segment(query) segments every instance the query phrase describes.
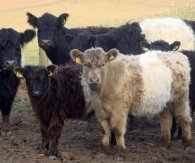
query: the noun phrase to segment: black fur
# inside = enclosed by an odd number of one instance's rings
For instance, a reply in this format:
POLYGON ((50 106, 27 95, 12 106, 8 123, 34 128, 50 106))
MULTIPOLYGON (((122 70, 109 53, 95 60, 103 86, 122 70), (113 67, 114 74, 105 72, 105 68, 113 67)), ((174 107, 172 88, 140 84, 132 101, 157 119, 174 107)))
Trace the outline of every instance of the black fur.
POLYGON ((56 70, 51 68, 52 66, 47 67, 39 66, 25 66, 23 69, 21 68, 15 71, 21 72, 24 76, 26 80, 26 84, 32 107, 41 125, 42 138, 42 142, 43 148, 49 149, 48 154, 57 156, 58 152, 58 141, 60 137, 63 130, 64 122, 64 118, 82 118, 85 113, 85 102, 81 84, 81 74, 82 70, 80 66, 60 67, 56 70), (51 77, 48 76, 52 70, 53 74, 51 77))
POLYGON ((9 118, 12 104, 15 97, 20 80, 16 77, 12 70, 15 67, 21 67, 21 47, 26 43, 30 41, 35 35, 35 31, 31 30, 27 30, 23 33, 20 33, 11 28, 5 29, 7 28, 4 28, 0 30, 0 109, 2 114, 3 120, 2 125, 2 129, 6 131, 9 129, 9 118), (15 64, 11 65, 10 65, 6 63, 8 61, 15 62, 15 64))
POLYGON ((68 18, 68 14, 64 13, 57 17, 51 14, 47 13, 43 14, 42 16, 38 18, 30 13, 27 13, 28 19, 28 23, 33 26, 33 27, 38 29, 38 42, 39 46, 43 48, 45 50, 46 54, 53 64, 62 65, 63 63, 63 65, 67 63, 69 64, 73 64, 73 63, 70 57, 69 53, 72 48, 77 48, 83 51, 87 49, 88 48, 90 48, 89 39, 90 34, 97 34, 104 33, 108 31, 112 30, 112 28, 97 27, 79 28, 68 29, 63 26, 68 18), (50 40, 50 43, 47 47, 42 45, 42 40, 50 40))
POLYGON ((138 23, 134 23, 130 24, 128 23, 126 24, 121 26, 111 31, 106 33, 107 34, 102 34, 95 36, 94 43, 95 44, 92 46, 101 47, 105 50, 103 51, 108 51, 113 48, 117 48, 121 53, 126 54, 132 54, 136 55, 141 53, 142 51, 139 44, 141 41, 145 41, 145 35, 143 35, 140 27, 138 23))

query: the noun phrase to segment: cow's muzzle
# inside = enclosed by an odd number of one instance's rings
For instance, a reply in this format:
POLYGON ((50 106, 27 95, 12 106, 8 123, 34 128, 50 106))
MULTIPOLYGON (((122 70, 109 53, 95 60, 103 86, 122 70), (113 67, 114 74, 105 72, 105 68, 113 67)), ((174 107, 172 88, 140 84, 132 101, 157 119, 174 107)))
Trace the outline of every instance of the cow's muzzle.
POLYGON ((6 60, 4 63, 5 68, 8 69, 12 69, 17 66, 17 61, 15 60, 6 60))
POLYGON ((45 50, 45 49, 49 49, 53 47, 54 45, 52 41, 50 40, 41 40, 39 44, 40 47, 45 50))

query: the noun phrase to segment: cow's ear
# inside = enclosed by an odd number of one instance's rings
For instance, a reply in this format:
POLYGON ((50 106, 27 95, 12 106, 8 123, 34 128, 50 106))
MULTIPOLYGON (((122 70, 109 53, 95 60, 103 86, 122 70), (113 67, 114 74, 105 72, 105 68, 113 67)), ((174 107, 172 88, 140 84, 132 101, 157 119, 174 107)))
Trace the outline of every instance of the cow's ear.
POLYGON ((170 50, 175 51, 177 51, 179 48, 181 44, 179 41, 176 41, 171 44, 170 45, 170 50))
POLYGON ((34 27, 32 28, 36 28, 37 26, 38 18, 32 14, 28 12, 26 14, 28 18, 28 20, 27 20, 30 25, 34 27))
POLYGON ((25 70, 22 68, 17 68, 17 67, 13 69, 13 71, 16 76, 16 77, 22 79, 20 78, 24 78, 25 74, 25 70))
POLYGON ((146 41, 141 41, 140 44, 141 47, 144 52, 146 52, 150 50, 150 44, 146 41))
POLYGON ((61 14, 58 18, 59 25, 62 26, 66 23, 67 19, 69 16, 70 15, 66 13, 62 13, 64 14, 61 14))
POLYGON ((20 42, 22 46, 27 43, 29 42, 35 37, 36 33, 34 30, 30 30, 29 29, 25 30, 22 34, 21 32, 21 41, 20 42))
POLYGON ((53 75, 53 73, 57 72, 58 68, 58 66, 53 64, 54 65, 50 65, 47 67, 48 73, 48 75, 49 77, 53 75))
POLYGON ((105 54, 108 62, 113 61, 117 56, 119 52, 118 50, 114 48, 114 49, 109 50, 106 54, 105 54))
POLYGON ((83 64, 83 53, 81 52, 77 49, 72 49, 74 50, 71 50, 70 54, 73 61, 77 63, 78 64, 83 64))

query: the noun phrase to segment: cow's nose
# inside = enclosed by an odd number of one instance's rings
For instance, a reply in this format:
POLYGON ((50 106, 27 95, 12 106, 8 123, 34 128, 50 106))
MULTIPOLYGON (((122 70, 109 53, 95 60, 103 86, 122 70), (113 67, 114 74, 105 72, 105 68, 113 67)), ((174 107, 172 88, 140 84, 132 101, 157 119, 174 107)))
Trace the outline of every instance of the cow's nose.
POLYGON ((50 40, 41 40, 40 42, 40 46, 43 47, 49 47, 53 46, 53 42, 50 40))
POLYGON ((40 93, 40 91, 33 91, 34 96, 35 95, 39 95, 40 93))
POLYGON ((5 66, 12 67, 16 66, 17 63, 16 60, 6 60, 5 62, 5 66))
POLYGON ((89 79, 89 84, 99 84, 100 83, 100 79, 95 77, 89 79))

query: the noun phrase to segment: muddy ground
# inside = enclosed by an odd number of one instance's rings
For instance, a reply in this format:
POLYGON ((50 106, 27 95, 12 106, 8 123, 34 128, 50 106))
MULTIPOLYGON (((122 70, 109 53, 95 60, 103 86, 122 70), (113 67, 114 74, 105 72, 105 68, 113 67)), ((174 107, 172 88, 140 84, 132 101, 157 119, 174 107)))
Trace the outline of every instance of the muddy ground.
POLYGON ((181 162, 195 162, 195 134, 194 129, 192 129, 193 139, 191 147, 184 148, 184 147, 181 141, 173 140, 170 148, 163 147, 160 141, 160 127, 159 119, 147 120, 148 124, 147 125, 145 120, 141 119, 134 124, 129 124, 128 130, 125 137, 126 139, 127 152, 125 160, 118 160, 112 155, 107 155, 103 153, 100 146, 101 138, 101 129, 93 116, 89 121, 73 120, 66 120, 63 134, 60 139, 59 148, 60 157, 54 160, 51 159, 40 153, 38 148, 41 142, 41 135, 39 125, 30 106, 28 97, 24 86, 21 86, 14 103, 11 115, 11 135, 7 136, 0 136, 0 163, 57 163, 61 162, 86 163, 99 163, 122 162, 152 163, 181 162))

